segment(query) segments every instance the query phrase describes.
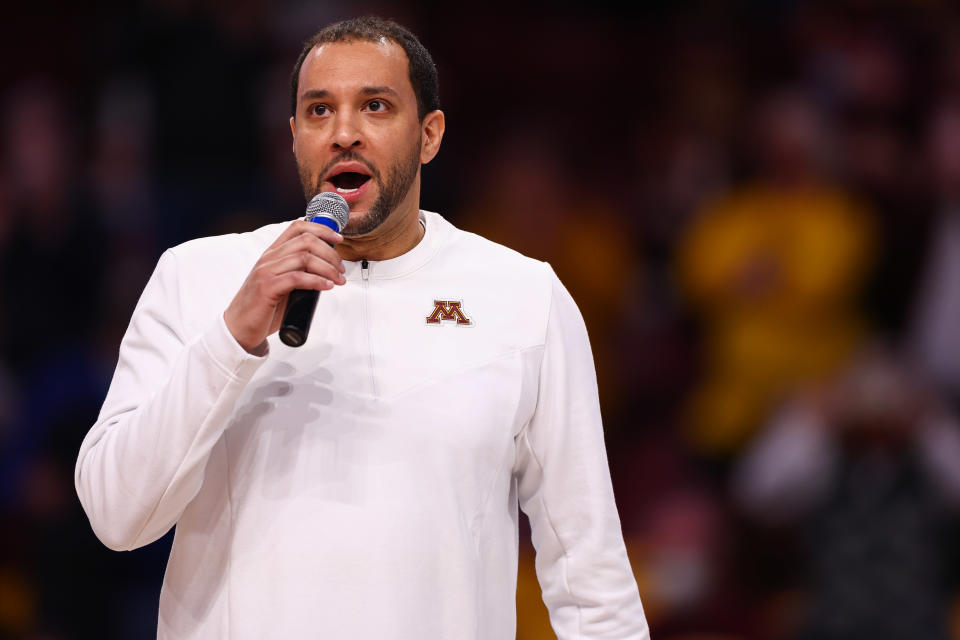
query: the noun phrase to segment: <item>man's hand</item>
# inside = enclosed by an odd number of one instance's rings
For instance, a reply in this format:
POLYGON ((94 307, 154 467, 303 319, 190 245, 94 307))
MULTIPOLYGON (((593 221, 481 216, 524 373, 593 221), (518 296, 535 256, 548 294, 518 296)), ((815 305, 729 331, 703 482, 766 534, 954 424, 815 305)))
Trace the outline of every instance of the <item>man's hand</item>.
POLYGON ((264 342, 268 336, 279 330, 289 293, 295 289, 327 290, 346 282, 342 260, 331 245, 342 242, 342 236, 324 225, 300 220, 292 223, 261 256, 224 313, 225 324, 238 343, 249 353, 262 354, 265 349, 264 342))

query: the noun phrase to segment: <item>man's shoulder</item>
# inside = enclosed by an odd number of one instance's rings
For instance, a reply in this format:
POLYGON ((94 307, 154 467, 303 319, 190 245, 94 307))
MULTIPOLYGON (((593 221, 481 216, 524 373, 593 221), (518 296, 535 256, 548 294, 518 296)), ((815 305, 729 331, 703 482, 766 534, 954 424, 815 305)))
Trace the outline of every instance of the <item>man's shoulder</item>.
POLYGON ((527 256, 509 247, 486 238, 478 234, 455 227, 452 223, 445 221, 445 225, 449 225, 451 241, 446 245, 446 252, 449 257, 464 265, 470 265, 483 269, 485 273, 492 275, 497 274, 509 275, 514 278, 547 282, 552 271, 547 263, 527 256))
POLYGON ((253 231, 209 236, 192 239, 170 248, 169 252, 175 255, 178 261, 189 264, 222 261, 232 263, 236 261, 248 261, 252 256, 255 260, 279 235, 290 223, 290 221, 266 225, 253 231))
POLYGON ((554 291, 555 274, 548 263, 526 256, 515 250, 474 233, 457 228, 445 220, 435 225, 440 231, 440 249, 432 260, 429 272, 420 280, 436 288, 436 296, 447 295, 447 299, 462 300, 464 311, 480 326, 484 326, 510 349, 522 348, 543 343, 554 291))

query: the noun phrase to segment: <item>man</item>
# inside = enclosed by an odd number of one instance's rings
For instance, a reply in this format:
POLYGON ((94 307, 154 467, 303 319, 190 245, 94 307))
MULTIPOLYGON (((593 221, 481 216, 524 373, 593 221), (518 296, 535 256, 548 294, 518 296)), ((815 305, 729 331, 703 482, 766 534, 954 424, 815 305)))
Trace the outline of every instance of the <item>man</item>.
POLYGON ((293 74, 293 146, 306 196, 337 190, 351 205, 350 221, 342 235, 308 222, 274 224, 246 234, 194 240, 165 252, 142 296, 121 347, 119 364, 99 419, 81 446, 75 484, 95 532, 112 549, 131 549, 149 543, 178 525, 160 599, 160 638, 511 638, 515 632, 518 501, 531 520, 540 581, 554 628, 561 638, 648 638, 647 627, 621 536, 607 468, 593 367, 585 329, 573 302, 548 266, 456 229, 437 214, 419 211, 420 165, 436 156, 444 131, 434 64, 415 37, 394 23, 365 17, 328 26, 307 43, 293 74), (323 290, 308 342, 290 349, 275 339, 286 297, 293 288, 323 290))

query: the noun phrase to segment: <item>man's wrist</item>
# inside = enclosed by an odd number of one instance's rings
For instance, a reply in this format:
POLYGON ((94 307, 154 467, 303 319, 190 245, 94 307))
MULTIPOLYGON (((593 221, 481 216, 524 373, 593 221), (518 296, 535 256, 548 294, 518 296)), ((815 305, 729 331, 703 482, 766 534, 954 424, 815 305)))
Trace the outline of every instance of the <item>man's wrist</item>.
POLYGON ((257 357, 265 357, 269 352, 269 345, 265 337, 255 344, 253 344, 253 340, 245 340, 241 333, 237 331, 232 327, 228 309, 221 315, 222 325, 233 344, 242 349, 248 354, 257 357))

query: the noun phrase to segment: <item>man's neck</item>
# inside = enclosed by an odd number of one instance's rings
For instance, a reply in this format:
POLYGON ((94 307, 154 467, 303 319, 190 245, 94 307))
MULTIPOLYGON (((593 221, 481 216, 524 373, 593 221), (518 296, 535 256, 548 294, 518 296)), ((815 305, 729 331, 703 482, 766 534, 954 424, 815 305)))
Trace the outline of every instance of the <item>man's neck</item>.
POLYGON ((415 208, 404 212, 396 211, 373 232, 362 236, 348 236, 335 248, 342 259, 350 261, 366 260, 375 261, 387 260, 405 254, 416 246, 424 236, 425 230, 419 219, 419 210, 415 208))

